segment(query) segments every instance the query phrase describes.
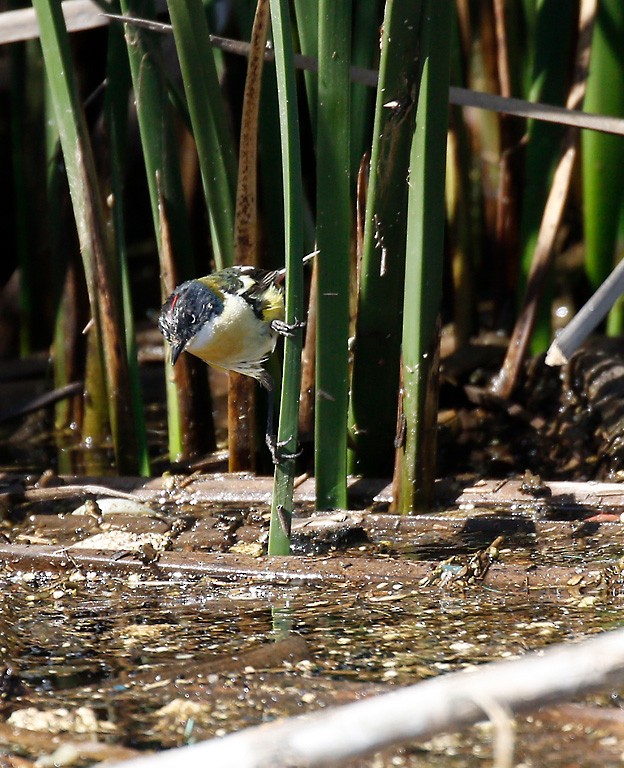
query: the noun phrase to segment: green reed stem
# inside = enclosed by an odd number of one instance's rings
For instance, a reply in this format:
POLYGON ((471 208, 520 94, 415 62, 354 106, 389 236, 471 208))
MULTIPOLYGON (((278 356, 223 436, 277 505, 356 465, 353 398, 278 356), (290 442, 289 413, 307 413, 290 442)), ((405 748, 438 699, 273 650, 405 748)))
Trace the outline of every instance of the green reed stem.
POLYGON ((127 247, 125 236, 124 207, 124 171, 127 139, 128 107, 131 81, 126 48, 122 29, 117 25, 111 25, 109 30, 107 70, 109 74, 105 97, 104 111, 110 148, 110 180, 113 204, 110 213, 113 225, 115 257, 120 272, 121 298, 125 323, 125 341, 130 380, 130 389, 133 402, 134 427, 136 436, 139 473, 144 476, 150 476, 150 463, 142 392, 140 383, 133 306, 130 284, 127 247))
MULTIPOLYGON (((276 61, 282 149, 282 173, 284 188, 285 245, 287 274, 286 287, 286 321, 291 324, 303 319, 303 198, 297 97, 288 0, 271 0, 271 15, 276 61)), ((271 555, 287 555, 290 550, 290 523, 292 518, 295 469, 295 454, 297 450, 299 395, 301 372, 301 331, 286 339, 284 345, 284 360, 278 440, 286 457, 275 469, 268 550, 271 555)))
MULTIPOLYGON (((354 7, 357 9, 353 16, 352 50, 351 59, 352 65, 368 69, 377 69, 379 49, 378 43, 381 14, 379 0, 358 0, 354 7)), ((370 150, 373 122, 374 93, 370 87, 354 82, 351 87, 351 175, 355 179, 363 154, 370 150)))
POLYGON ((106 386, 90 393, 91 397, 102 398, 108 405, 108 414, 118 470, 128 472, 136 471, 136 438, 133 427, 132 404, 129 394, 129 376, 119 306, 118 284, 112 271, 106 236, 106 228, 92 152, 85 120, 76 89, 68 35, 60 4, 46 0, 35 0, 34 4, 40 28, 40 38, 53 106, 60 137, 82 256, 93 322, 92 334, 97 334, 96 349, 101 350, 106 386))
MULTIPOLYGON (((304 56, 318 57, 319 51, 319 23, 320 3, 307 0, 294 0, 293 5, 295 12, 300 51, 304 56)), ((318 97, 318 81, 316 73, 305 71, 303 76, 305 84, 312 134, 316 143, 318 97)))
MULTIPOLYGON (((176 249, 176 258, 183 274, 191 275, 193 262, 191 240, 180 172, 176 137, 164 79, 161 75, 159 39, 157 35, 128 25, 125 33, 144 159, 155 234, 159 249, 161 245, 161 221, 159 206, 162 194, 167 207, 167 215, 176 249)), ((121 0, 123 14, 148 18, 155 16, 153 0, 121 0)))
POLYGON ((321 0, 319 8, 319 51, 317 135, 317 290, 315 465, 317 508, 322 509, 346 507, 348 375, 348 353, 351 221, 350 184, 350 130, 351 0, 321 0))
POLYGON ((450 61, 451 5, 437 0, 426 0, 419 50, 422 68, 415 128, 410 156, 406 261, 402 356, 403 382, 402 398, 405 440, 401 457, 402 467, 398 509, 403 513, 427 510, 431 504, 435 472, 438 393, 439 332, 444 252, 446 140, 448 116, 448 96, 450 61))
MULTIPOLYGON (((583 180, 583 217, 586 251, 586 271, 594 290, 604 281, 611 271, 615 260, 622 258, 622 214, 624 198, 624 180, 622 174, 624 159, 624 137, 604 134, 593 131, 584 131, 582 136, 583 180)), ((624 4, 615 0, 602 0, 598 4, 592 43, 590 67, 584 106, 585 111, 617 116, 624 116, 624 54, 622 48, 624 37, 624 4)), ((612 335, 620 335, 624 327, 624 307, 621 299, 610 312, 607 331, 612 335)))
POLYGON ((351 469, 369 476, 388 476, 391 472, 394 454, 401 333, 402 290, 404 275, 407 199, 406 182, 415 116, 414 96, 418 75, 418 39, 423 1, 387 0, 385 11, 366 213, 350 405, 350 427, 355 448, 351 469))
MULTIPOLYGON (((163 274, 171 274, 170 251, 175 253, 177 275, 172 276, 172 282, 191 277, 195 272, 192 247, 179 164, 178 145, 168 93, 160 61, 159 36, 128 25, 125 34, 148 186, 155 235, 163 274)), ((192 435, 185 417, 192 409, 188 401, 193 393, 176 383, 187 371, 174 369, 166 362, 166 385, 169 450, 171 460, 176 461, 190 454, 192 435)), ((152 0, 120 0, 123 14, 145 18, 154 18, 154 5, 152 0)), ((184 368, 188 361, 181 362, 184 368)))
POLYGON ((236 162, 232 139, 228 126, 204 9, 201 0, 167 0, 182 73, 190 118, 197 149, 204 194, 209 215, 214 255, 217 270, 233 264, 233 242, 236 184, 236 162))

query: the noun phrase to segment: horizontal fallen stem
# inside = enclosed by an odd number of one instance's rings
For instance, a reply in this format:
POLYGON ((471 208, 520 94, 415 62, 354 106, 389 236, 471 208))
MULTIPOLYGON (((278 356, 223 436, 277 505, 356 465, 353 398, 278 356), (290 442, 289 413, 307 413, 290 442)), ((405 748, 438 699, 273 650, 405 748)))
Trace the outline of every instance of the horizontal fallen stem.
MULTIPOLYGON (((596 115, 553 105, 541 104, 452 86, 449 90, 449 103, 460 106, 473 107, 502 113, 514 116, 620 135, 624 135, 624 119, 603 115, 596 115)), ((0 44, 35 38, 39 35, 33 9, 27 8, 0 14, 0 44)), ((78 31, 107 24, 114 15, 102 13, 100 8, 89 0, 74 0, 63 3, 69 31, 78 31)), ((248 55, 249 43, 211 35, 212 44, 227 52, 239 55, 248 55)), ((376 88, 378 75, 376 71, 352 66, 351 71, 351 80, 376 88)), ((300 69, 316 71, 319 66, 315 58, 297 55, 294 64, 300 69)), ((149 29, 170 32, 170 24, 151 24, 149 29)), ((266 56, 267 60, 273 60, 273 52, 268 50, 266 56)))
POLYGON ((536 598, 545 592, 562 598, 608 592, 611 600, 616 600, 621 588, 615 571, 611 579, 608 562, 586 564, 581 568, 553 566, 523 566, 502 562, 493 563, 483 577, 468 581, 433 580, 433 586, 422 586, 423 580, 430 580, 436 573, 437 561, 414 561, 401 558, 367 559, 345 556, 293 558, 287 557, 254 557, 230 553, 178 552, 168 550, 146 563, 131 552, 121 552, 54 545, 28 545, 0 543, 0 571, 41 571, 61 573, 79 569, 93 574, 124 578, 131 574, 164 580, 194 580, 202 578, 216 579, 226 583, 251 583, 277 586, 344 586, 375 589, 381 584, 401 585, 407 592, 393 594, 393 599, 402 599, 414 591, 439 590, 443 593, 486 587, 518 591, 536 598))
MULTIPOLYGON (((233 474, 197 475, 177 478, 97 477, 60 477, 56 486, 51 483, 42 488, 24 484, 23 475, 6 473, 0 476, 0 502, 27 503, 45 502, 89 495, 100 495, 125 497, 148 503, 185 505, 257 505, 270 504, 273 479, 268 477, 233 474)), ((440 479, 435 483, 436 505, 464 508, 467 518, 473 517, 473 509, 490 508, 534 511, 542 509, 586 512, 590 510, 624 512, 624 488, 623 484, 605 482, 545 481, 543 485, 544 495, 537 499, 524 489, 523 480, 482 480, 473 485, 459 485, 456 481, 440 479)), ((359 508, 368 507, 368 515, 385 510, 392 499, 391 488, 385 480, 351 477, 348 481, 350 503, 359 508)), ((315 502, 314 479, 304 478, 296 484, 295 499, 302 513, 315 502)), ((419 525, 418 519, 398 521, 397 516, 391 516, 394 526, 419 525)))

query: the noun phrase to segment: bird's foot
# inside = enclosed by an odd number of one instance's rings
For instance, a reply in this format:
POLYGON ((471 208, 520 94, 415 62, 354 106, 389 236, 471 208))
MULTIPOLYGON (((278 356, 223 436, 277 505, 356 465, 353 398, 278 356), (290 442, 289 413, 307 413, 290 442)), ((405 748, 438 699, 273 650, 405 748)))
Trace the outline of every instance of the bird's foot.
POLYGON ((289 452, 281 450, 290 442, 290 440, 278 441, 276 435, 266 433, 266 444, 269 450, 274 465, 278 465, 287 460, 293 460, 297 458, 302 454, 302 449, 295 452, 289 452))
POLYGON ((294 336, 296 330, 305 327, 305 321, 296 321, 293 323, 288 323, 282 320, 273 320, 271 323, 271 328, 281 336, 290 337, 294 336))

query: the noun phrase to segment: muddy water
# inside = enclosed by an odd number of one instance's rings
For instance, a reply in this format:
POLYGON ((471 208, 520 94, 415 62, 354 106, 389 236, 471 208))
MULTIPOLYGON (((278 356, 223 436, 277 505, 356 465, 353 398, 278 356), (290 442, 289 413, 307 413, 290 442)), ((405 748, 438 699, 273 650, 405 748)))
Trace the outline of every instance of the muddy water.
MULTIPOLYGON (((0 706, 12 734, 1 733, 0 749, 31 758, 54 752, 54 762, 64 763, 58 745, 97 741, 105 752, 114 745, 140 750, 175 746, 219 735, 283 716, 294 715, 496 659, 507 658, 557 642, 573 639, 622 624, 622 597, 604 589, 589 594, 572 590, 531 591, 482 583, 424 586, 391 578, 371 584, 282 586, 176 574, 163 580, 160 570, 148 562, 138 571, 124 575, 69 567, 58 573, 5 567, 0 575, 0 629, 4 673, 0 706), (31 733, 58 734, 54 745, 33 744, 27 737, 31 733)), ((553 715, 517 720, 516 764, 583 765, 621 765, 624 733, 566 711, 553 715)), ((356 765, 475 766, 491 763, 493 730, 486 724, 461 735, 451 734, 384 753, 356 765)), ((504 550, 505 562, 565 565, 613 561, 622 548, 607 540, 598 547, 581 546, 504 550)), ((363 559, 385 557, 391 577, 395 560, 424 557, 417 547, 385 537, 382 544, 356 544, 349 553, 363 559)), ((620 711, 616 692, 585 702, 602 704, 602 711, 620 711)), ((10 537, 34 538, 33 518, 26 518, 10 537)), ((89 755, 77 764, 95 763, 89 755)), ((38 520, 39 542, 44 528, 38 520)))

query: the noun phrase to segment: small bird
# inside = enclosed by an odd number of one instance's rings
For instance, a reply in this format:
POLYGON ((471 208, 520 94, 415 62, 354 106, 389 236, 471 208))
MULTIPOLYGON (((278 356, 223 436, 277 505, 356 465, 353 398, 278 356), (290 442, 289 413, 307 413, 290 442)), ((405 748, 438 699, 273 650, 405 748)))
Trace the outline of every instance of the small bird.
POLYGON ((273 431, 273 381, 262 365, 274 351, 279 336, 291 336, 303 323, 285 323, 284 293, 281 285, 285 275, 285 269, 269 271, 249 266, 235 266, 183 283, 176 288, 163 305, 159 318, 159 328, 171 347, 171 360, 174 365, 182 352, 186 351, 198 357, 214 367, 247 375, 257 380, 269 393, 269 409, 267 425, 267 443, 277 464, 276 440, 273 431))

